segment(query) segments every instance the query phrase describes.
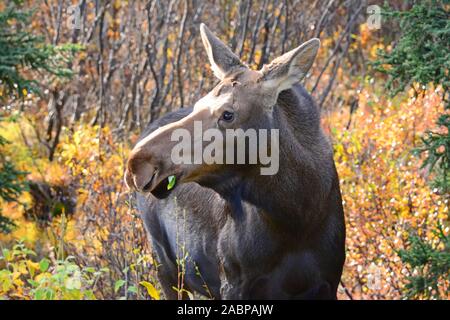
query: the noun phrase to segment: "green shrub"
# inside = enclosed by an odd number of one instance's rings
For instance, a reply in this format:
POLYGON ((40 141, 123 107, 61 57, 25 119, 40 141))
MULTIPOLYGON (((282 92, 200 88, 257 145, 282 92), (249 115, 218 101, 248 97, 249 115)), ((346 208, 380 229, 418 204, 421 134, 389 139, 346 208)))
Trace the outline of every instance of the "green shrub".
POLYGON ((27 248, 23 243, 19 242, 10 249, 3 249, 0 258, 0 266, 4 265, 3 269, 0 269, 0 299, 24 299, 47 300, 88 300, 95 299, 95 290, 98 280, 109 270, 105 269, 99 270, 89 267, 81 267, 75 263, 74 258, 69 256, 63 260, 53 260, 46 258, 36 261, 32 260, 37 257, 35 252, 27 248))
MULTIPOLYGON (((72 58, 74 53, 80 49, 80 45, 67 44, 56 46, 46 44, 44 37, 32 34, 29 27, 32 11, 21 9, 22 1, 17 0, 9 3, 5 10, 0 12, 0 102, 2 103, 21 98, 31 92, 40 93, 38 81, 26 78, 24 74, 27 70, 44 72, 53 76, 52 80, 72 77, 72 71, 64 67, 72 58)), ((25 173, 17 170, 13 164, 0 155, 0 199, 9 202, 16 202, 21 193, 26 189, 26 184, 23 180, 25 173)), ((0 232, 8 234, 14 226, 14 222, 0 214, 0 232)), ((6 145, 7 141, 0 135, 0 148, 6 145)), ((0 113, 0 122, 4 117, 0 113)))
POLYGON ((407 263, 413 270, 413 274, 408 277, 409 282, 406 286, 405 297, 412 298, 421 297, 431 299, 439 299, 446 296, 442 291, 439 285, 445 281, 449 281, 450 259, 450 238, 444 234, 442 226, 438 226, 436 234, 439 240, 438 244, 431 244, 425 241, 416 235, 410 236, 410 248, 407 250, 400 250, 399 255, 403 262, 407 263))
MULTIPOLYGON (((450 101, 449 97, 450 79, 449 73, 450 61, 450 16, 448 4, 438 0, 414 1, 412 7, 405 11, 397 11, 387 7, 382 11, 385 17, 394 19, 400 23, 401 35, 391 52, 379 51, 379 59, 374 63, 375 69, 389 75, 385 86, 393 96, 409 87, 413 88, 416 95, 423 94, 424 90, 430 83, 437 87, 441 86, 445 110, 443 114, 437 119, 436 128, 427 132, 422 138, 422 145, 413 151, 417 154, 425 154, 423 166, 434 172, 435 177, 432 183, 442 195, 447 204, 450 200, 450 101)), ((413 275, 409 277, 410 283, 405 287, 404 296, 408 298, 421 297, 434 299, 447 298, 447 293, 439 292, 438 287, 439 281, 450 281, 450 236, 444 233, 444 228, 439 224, 436 228, 436 239, 432 241, 423 239, 411 232, 409 239, 409 248, 398 252, 401 258, 413 271, 413 275)))

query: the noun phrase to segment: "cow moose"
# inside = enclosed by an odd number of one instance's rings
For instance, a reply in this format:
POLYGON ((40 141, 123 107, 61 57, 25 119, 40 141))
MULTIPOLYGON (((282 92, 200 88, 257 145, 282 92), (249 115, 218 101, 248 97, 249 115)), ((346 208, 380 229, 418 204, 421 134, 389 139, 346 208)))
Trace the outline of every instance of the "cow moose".
POLYGON ((184 289, 217 299, 336 299, 345 256, 345 223, 338 177, 333 158, 332 148, 320 125, 320 111, 311 97, 299 82, 307 74, 317 54, 320 44, 319 39, 312 39, 277 58, 260 70, 250 69, 202 23, 199 30, 213 71, 220 82, 191 108, 183 108, 164 116, 150 124, 130 153, 125 172, 125 181, 129 188, 136 191, 137 205, 151 239, 151 245, 159 261, 158 278, 167 299, 176 299, 180 260, 179 253, 181 245, 186 254, 184 261, 184 289), (263 164, 196 163, 173 163, 170 150, 178 143, 170 138, 176 129, 194 130, 194 122, 200 122, 204 129, 215 128, 224 132, 228 129, 277 129, 279 133, 279 169, 275 175, 262 175, 259 169, 263 164), (170 177, 176 178, 174 188, 169 187, 170 177))

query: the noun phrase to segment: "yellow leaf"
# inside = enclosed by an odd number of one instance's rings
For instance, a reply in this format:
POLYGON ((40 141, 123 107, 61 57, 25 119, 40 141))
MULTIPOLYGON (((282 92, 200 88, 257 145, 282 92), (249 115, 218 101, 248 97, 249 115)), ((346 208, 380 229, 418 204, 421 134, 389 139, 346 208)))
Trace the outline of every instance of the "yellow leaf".
POLYGON ((39 264, 30 260, 28 260, 26 261, 28 268, 35 270, 38 270, 39 268, 39 264))
POLYGON ((39 282, 43 279, 47 279, 51 277, 52 276, 51 273, 45 272, 43 273, 42 273, 38 275, 35 277, 35 281, 39 282))
POLYGON ((14 285, 18 286, 16 287, 20 287, 24 286, 24 282, 19 278, 17 278, 13 280, 14 285))
POLYGON ((150 283, 146 281, 141 281, 140 284, 146 288, 149 295, 155 300, 160 300, 160 294, 156 288, 150 283))

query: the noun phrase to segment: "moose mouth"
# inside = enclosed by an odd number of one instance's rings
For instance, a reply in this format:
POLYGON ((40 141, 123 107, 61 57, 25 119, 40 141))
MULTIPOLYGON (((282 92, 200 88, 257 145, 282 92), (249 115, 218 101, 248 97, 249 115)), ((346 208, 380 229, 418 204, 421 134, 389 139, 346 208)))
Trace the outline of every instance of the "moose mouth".
POLYGON ((152 193, 156 198, 161 199, 167 198, 173 191, 177 185, 177 181, 181 175, 170 175, 166 176, 162 179, 159 179, 158 175, 158 171, 155 171, 149 182, 145 185, 142 191, 152 193))

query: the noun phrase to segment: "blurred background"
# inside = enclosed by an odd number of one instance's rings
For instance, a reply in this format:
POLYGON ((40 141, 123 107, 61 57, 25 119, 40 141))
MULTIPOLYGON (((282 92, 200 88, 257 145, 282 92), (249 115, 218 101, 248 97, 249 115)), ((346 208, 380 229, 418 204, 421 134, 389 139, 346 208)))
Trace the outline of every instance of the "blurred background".
MULTIPOLYGON (((1 0, 0 5, 0 299, 160 299, 160 289, 155 277, 156 265, 133 200, 123 183, 124 165, 129 151, 145 126, 167 112, 191 106, 217 82, 212 73, 199 34, 199 23, 204 22, 252 68, 259 69, 272 59, 314 37, 320 38, 322 45, 317 59, 304 84, 321 109, 323 126, 334 146, 336 164, 339 173, 347 226, 347 258, 339 292, 339 299, 449 299, 450 282, 449 194, 450 188, 450 116, 448 99, 450 52, 450 17, 448 1, 264 0, 170 0, 130 1, 108 0, 46 0, 24 1, 1 0)), ((180 247, 179 260, 186 259, 180 247)))

